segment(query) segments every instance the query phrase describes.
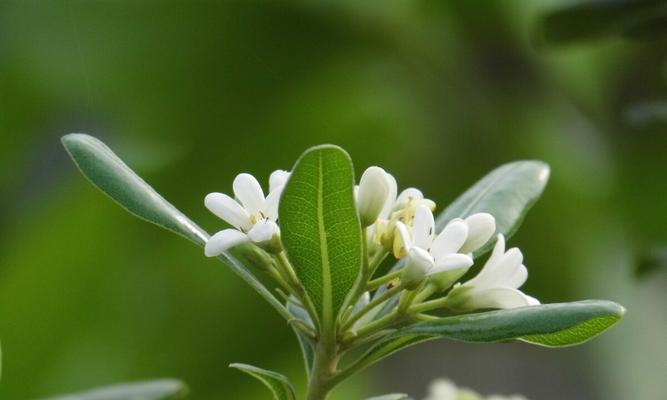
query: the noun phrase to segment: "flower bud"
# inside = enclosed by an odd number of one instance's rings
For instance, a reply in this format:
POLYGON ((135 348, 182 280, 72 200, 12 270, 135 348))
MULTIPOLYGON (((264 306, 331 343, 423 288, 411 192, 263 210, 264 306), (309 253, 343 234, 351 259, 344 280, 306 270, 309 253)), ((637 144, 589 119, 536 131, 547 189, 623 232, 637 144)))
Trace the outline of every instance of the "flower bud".
POLYGON ((357 205, 362 227, 366 227, 371 225, 376 221, 386 202, 390 189, 386 172, 381 168, 373 166, 368 168, 363 174, 360 181, 357 199, 357 205))
POLYGON ((406 259, 407 260, 401 278, 401 282, 407 290, 414 290, 425 280, 428 272, 433 267, 433 258, 424 250, 414 246, 409 252, 406 259))

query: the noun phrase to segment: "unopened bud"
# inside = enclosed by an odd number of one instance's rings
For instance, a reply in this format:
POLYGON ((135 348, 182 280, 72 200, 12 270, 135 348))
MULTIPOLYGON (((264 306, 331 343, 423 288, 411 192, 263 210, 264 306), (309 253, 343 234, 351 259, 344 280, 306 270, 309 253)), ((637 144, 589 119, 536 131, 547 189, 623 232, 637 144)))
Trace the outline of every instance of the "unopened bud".
POLYGON ((360 180, 359 188, 357 198, 357 205, 362 227, 366 227, 371 225, 377 220, 379 215, 384 207, 390 190, 389 184, 386 172, 381 168, 373 166, 368 168, 363 174, 360 180))

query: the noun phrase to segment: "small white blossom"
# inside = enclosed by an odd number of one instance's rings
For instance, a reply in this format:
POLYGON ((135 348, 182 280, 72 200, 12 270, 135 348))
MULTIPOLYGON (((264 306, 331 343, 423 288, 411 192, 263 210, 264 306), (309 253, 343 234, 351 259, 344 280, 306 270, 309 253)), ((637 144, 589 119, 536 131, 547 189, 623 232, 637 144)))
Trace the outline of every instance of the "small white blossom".
POLYGON ((270 244, 278 239, 280 231, 276 222, 278 218, 278 205, 282 191, 289 176, 287 171, 277 170, 272 173, 269 180, 270 191, 266 198, 259 183, 255 177, 246 173, 242 173, 236 176, 233 183, 234 198, 222 193, 211 193, 205 197, 205 205, 213 213, 234 227, 236 229, 225 229, 214 234, 207 242, 205 248, 205 254, 210 257, 216 256, 232 247, 245 242, 253 242, 259 244, 270 244))
POLYGON ((472 257, 468 254, 458 253, 467 240, 469 228, 465 221, 459 219, 451 221, 437 237, 434 232, 434 217, 429 208, 423 205, 415 207, 413 227, 411 231, 403 222, 397 222, 396 227, 400 240, 397 251, 399 257, 408 256, 403 275, 403 282, 412 287, 427 276, 454 269, 469 268, 473 263, 472 257))
POLYGON ((430 384, 428 396, 423 400, 527 400, 526 398, 520 395, 503 396, 499 395, 492 395, 485 397, 470 389, 459 387, 448 379, 437 379, 430 384))
POLYGON ((361 177, 357 192, 357 207, 361 222, 362 227, 366 227, 375 223, 386 204, 390 194, 392 182, 386 172, 381 168, 373 166, 365 170, 361 177))
POLYGON ((503 235, 499 234, 492 254, 477 276, 462 284, 456 285, 448 295, 454 308, 461 310, 470 310, 490 308, 506 309, 540 304, 538 300, 518 290, 526 281, 528 274, 526 267, 522 264, 523 256, 519 248, 511 248, 505 252, 505 239, 503 235))

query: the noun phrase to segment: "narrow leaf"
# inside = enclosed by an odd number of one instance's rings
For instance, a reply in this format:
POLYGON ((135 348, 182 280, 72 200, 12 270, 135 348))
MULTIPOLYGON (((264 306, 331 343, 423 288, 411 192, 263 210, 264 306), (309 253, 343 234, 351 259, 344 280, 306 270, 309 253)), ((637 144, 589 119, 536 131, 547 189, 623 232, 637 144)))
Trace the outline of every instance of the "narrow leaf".
POLYGON ((170 379, 159 380, 125 384, 121 384, 94 389, 78 393, 51 397, 44 400, 173 400, 186 398, 187 388, 181 381, 170 379))
POLYGON ((308 294, 316 310, 323 328, 331 327, 358 275, 361 264, 361 230, 353 196, 354 176, 351 160, 346 152, 339 147, 327 145, 312 148, 305 152, 297 162, 282 195, 279 208, 282 238, 287 254, 308 294))
POLYGON ((178 234, 200 245, 204 245, 208 238, 206 232, 189 219, 160 195, 132 170, 103 143, 94 137, 84 134, 69 134, 62 137, 62 143, 72 159, 85 177, 95 186, 110 197, 129 212, 134 215, 178 234))
POLYGON ((245 364, 234 363, 236 364, 230 364, 230 367, 240 370, 261 381, 272 393, 275 400, 296 400, 296 396, 295 391, 292 385, 286 377, 280 374, 245 364))
POLYGON ((424 341, 443 338, 461 341, 481 343, 510 341, 517 340, 547 347, 561 347, 581 344, 600 334, 620 320, 625 312, 623 307, 614 302, 598 300, 589 300, 576 302, 542 305, 506 310, 501 310, 441 318, 437 320, 418 323, 398 330, 376 343, 358 362, 357 369, 364 368, 401 349, 424 341))
MULTIPOLYGON (((294 332, 297 337, 303 356, 307 376, 309 376, 313 366, 314 358, 314 352, 313 347, 307 338, 297 329, 293 327, 294 332)), ((295 318, 299 319, 315 329, 312 321, 306 310, 290 302, 288 302, 286 306, 291 315, 295 318)))
MULTIPOLYGON (((203 247, 209 236, 206 232, 161 196, 118 157, 103 143, 94 137, 84 134, 70 134, 62 137, 62 142, 70 156, 84 176, 95 186, 133 215, 178 234, 203 247)), ((218 258, 224 262, 264 298, 284 317, 289 319, 290 315, 286 309, 256 278, 245 266, 229 253, 224 253, 218 258)))
MULTIPOLYGON (((502 233, 508 238, 516 231, 530 208, 540 196, 549 178, 549 166, 541 161, 516 161, 501 166, 495 169, 481 179, 449 205, 438 217, 436 221, 436 230, 441 231, 450 220, 457 218, 464 218, 473 214, 481 212, 489 213, 496 218, 496 233, 502 233)), ((490 240, 485 246, 477 251, 475 255, 481 255, 493 246, 495 240, 490 240)))

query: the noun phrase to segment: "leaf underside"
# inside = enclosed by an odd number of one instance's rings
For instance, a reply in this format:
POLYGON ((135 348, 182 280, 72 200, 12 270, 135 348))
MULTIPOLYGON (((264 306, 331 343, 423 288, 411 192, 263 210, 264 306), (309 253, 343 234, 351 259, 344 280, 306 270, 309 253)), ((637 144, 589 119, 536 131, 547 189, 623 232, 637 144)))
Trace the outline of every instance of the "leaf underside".
MULTIPOLYGON (((445 227, 447 223, 456 218, 465 218, 476 213, 485 212, 494 216, 496 223, 496 233, 501 233, 508 238, 513 235, 523 220, 526 214, 542 193, 549 177, 549 167, 546 163, 539 161, 516 161, 499 166, 478 181, 447 207, 436 219, 436 231, 440 232, 445 227)), ((490 249, 495 242, 495 238, 488 242, 480 249, 475 252, 475 256, 481 255, 490 249)))
POLYGON ((323 327, 331 327, 358 276, 361 264, 361 230, 353 196, 354 175, 351 161, 348 155, 339 147, 327 145, 312 148, 305 152, 297 162, 282 195, 279 208, 282 240, 288 256, 314 307, 323 327))
POLYGON ((425 341, 444 338, 460 341, 479 343, 504 342, 517 340, 546 347, 562 347, 580 344, 593 338, 612 326, 621 319, 625 311, 623 307, 613 302, 598 300, 587 300, 577 302, 541 305, 507 310, 501 310, 441 318, 437 320, 418 323, 399 329, 371 347, 363 357, 361 368, 370 365, 403 348, 425 341))
POLYGON ((230 365, 230 367, 240 370, 257 379, 265 385, 272 393, 275 400, 296 400, 296 396, 295 391, 292 385, 286 377, 275 372, 244 364, 235 363, 230 365))
POLYGON ((116 385, 99 388, 77 393, 52 397, 42 400, 169 400, 184 399, 187 393, 187 387, 181 381, 170 379, 159 380, 116 385))
MULTIPOLYGON (((68 153, 83 175, 96 187, 133 215, 171 231, 203 247, 209 236, 206 232, 160 195, 117 156, 103 143, 94 137, 84 134, 70 134, 62 137, 62 142, 68 153)), ((284 317, 289 319, 290 315, 286 309, 260 282, 249 270, 227 251, 218 258, 225 263, 264 298, 284 317)))

